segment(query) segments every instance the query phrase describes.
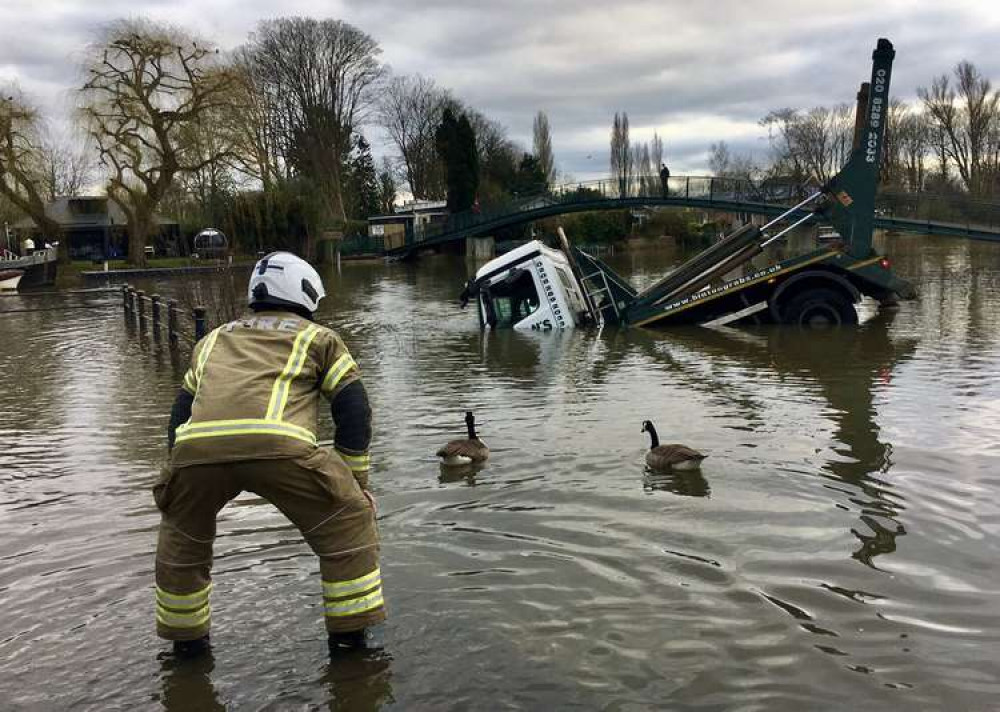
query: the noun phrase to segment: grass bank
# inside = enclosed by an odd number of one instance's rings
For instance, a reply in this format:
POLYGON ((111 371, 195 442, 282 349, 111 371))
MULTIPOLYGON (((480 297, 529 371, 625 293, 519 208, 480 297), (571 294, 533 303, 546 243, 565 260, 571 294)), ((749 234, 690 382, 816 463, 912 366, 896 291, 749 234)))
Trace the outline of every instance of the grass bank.
MULTIPOLYGON (((58 267, 55 286, 60 289, 78 288, 86 285, 81 273, 86 272, 103 270, 103 262, 96 263, 92 261, 83 260, 66 263, 61 263, 58 267)), ((215 261, 203 260, 195 260, 188 257, 164 257, 147 259, 146 269, 160 269, 190 267, 202 267, 214 265, 215 261)), ((122 259, 108 260, 108 270, 121 270, 133 268, 126 260, 122 259)))

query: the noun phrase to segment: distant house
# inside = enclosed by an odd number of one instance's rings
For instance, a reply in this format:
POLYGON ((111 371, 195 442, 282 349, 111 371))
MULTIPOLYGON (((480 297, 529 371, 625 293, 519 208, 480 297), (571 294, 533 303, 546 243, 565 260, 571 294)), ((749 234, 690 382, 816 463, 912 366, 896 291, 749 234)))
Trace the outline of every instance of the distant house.
POLYGON ((432 201, 414 200, 396 208, 393 214, 368 217, 368 231, 369 237, 382 239, 385 250, 393 249, 424 240, 427 232, 433 230, 435 226, 442 225, 446 222, 449 214, 444 201, 432 201))
MULTIPOLYGON (((59 197, 46 205, 46 215, 60 224, 62 231, 60 239, 68 242, 70 258, 80 260, 110 259, 127 255, 128 246, 127 219, 119 206, 106 197, 96 196, 59 197)), ((176 254, 180 251, 179 226, 176 221, 157 216, 155 221, 159 229, 147 240, 157 254, 176 254)), ((27 237, 39 237, 38 229, 33 220, 27 218, 12 225, 21 240, 27 237)))

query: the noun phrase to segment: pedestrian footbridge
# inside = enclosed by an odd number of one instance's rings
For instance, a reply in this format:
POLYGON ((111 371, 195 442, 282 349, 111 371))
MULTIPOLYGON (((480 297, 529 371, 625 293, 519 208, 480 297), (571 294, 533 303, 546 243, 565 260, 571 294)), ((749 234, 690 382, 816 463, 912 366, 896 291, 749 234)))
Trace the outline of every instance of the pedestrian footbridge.
MULTIPOLYGON (((513 198, 507 201, 451 215, 443 224, 431 227, 418 234, 409 234, 403 246, 384 251, 371 237, 356 246, 361 251, 400 258, 419 251, 474 237, 493 234, 505 228, 559 215, 577 212, 630 209, 660 206, 681 207, 746 215, 777 216, 819 188, 786 181, 766 180, 762 181, 700 176, 672 176, 665 186, 657 175, 624 181, 611 178, 561 185, 543 193, 513 198)), ((874 227, 902 232, 962 237, 979 240, 1000 241, 1000 203, 973 200, 965 196, 884 191, 877 196, 874 227)))

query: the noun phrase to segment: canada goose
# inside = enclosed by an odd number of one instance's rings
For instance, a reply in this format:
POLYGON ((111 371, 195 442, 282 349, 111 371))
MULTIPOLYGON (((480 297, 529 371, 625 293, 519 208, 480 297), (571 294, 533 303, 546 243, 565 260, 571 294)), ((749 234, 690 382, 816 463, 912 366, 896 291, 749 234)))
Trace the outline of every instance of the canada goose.
POLYGON ((450 441, 435 454, 442 459, 442 465, 464 465, 486 461, 489 456, 489 449, 484 442, 477 437, 475 429, 475 419, 471 411, 467 411, 465 417, 469 438, 450 441))
POLYGON ((651 446, 646 455, 646 462, 649 467, 655 470, 691 470, 698 469, 705 455, 689 447, 679 444, 660 445, 658 436, 654 426, 649 420, 643 422, 641 432, 649 432, 651 439, 651 446))

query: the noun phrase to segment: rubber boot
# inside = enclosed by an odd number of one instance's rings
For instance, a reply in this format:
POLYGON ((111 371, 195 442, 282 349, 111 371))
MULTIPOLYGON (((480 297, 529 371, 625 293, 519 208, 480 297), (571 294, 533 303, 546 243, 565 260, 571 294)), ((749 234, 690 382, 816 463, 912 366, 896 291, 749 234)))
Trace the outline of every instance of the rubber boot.
POLYGON ((353 651, 376 651, 384 649, 384 624, 380 623, 357 631, 332 633, 328 634, 328 645, 331 656, 353 651))
POLYGON ((179 658, 188 659, 198 657, 208 650, 210 646, 209 636, 207 635, 197 639, 181 641, 174 641, 173 646, 174 655, 179 658))

